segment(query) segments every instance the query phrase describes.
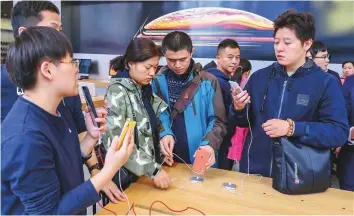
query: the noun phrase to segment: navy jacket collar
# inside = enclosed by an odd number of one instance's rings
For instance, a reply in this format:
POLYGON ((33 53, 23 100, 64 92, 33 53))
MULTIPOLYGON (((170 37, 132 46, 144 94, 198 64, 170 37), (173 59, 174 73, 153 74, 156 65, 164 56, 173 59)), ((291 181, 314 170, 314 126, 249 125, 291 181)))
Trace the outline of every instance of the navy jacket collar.
MULTIPOLYGON (((299 67, 296 71, 292 76, 293 77, 297 77, 305 75, 311 72, 314 67, 317 67, 313 61, 312 59, 307 59, 307 60, 303 66, 299 67)), ((288 76, 287 71, 286 73, 285 67, 279 64, 280 63, 275 63, 274 66, 278 72, 279 69, 280 71, 280 75, 283 76, 288 76)))
POLYGON ((125 68, 123 71, 119 71, 116 76, 118 77, 116 78, 131 78, 129 74, 129 69, 125 68))
POLYGON ((223 78, 224 79, 228 81, 230 80, 230 77, 229 77, 224 73, 218 69, 216 68, 210 68, 208 69, 207 70, 207 71, 217 77, 223 78))

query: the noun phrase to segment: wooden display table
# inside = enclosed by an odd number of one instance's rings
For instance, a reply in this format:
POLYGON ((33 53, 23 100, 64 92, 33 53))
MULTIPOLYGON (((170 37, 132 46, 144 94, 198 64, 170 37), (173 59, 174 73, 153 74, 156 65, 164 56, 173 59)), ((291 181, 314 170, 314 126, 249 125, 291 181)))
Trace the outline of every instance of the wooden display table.
MULTIPOLYGON (((245 174, 241 173, 215 169, 211 169, 207 171, 202 184, 188 182, 190 178, 195 175, 183 164, 175 164, 173 168, 165 167, 165 169, 173 180, 173 185, 167 190, 160 190, 154 187, 153 183, 150 179, 143 177, 133 184, 125 191, 128 196, 131 205, 135 203, 135 213, 140 214, 148 215, 151 204, 157 200, 163 201, 171 208, 177 210, 181 210, 187 207, 193 207, 203 212, 207 215, 220 214, 226 215, 237 214, 319 214, 353 215, 354 193, 330 188, 326 192, 322 193, 306 195, 286 195, 278 192, 272 188, 272 179, 263 177, 260 181, 254 182, 247 177, 244 178, 243 187, 241 181, 245 174), (220 186, 225 182, 231 182, 237 185, 236 193, 243 193, 239 195, 227 191, 220 186)), ((127 202, 121 202, 117 204, 110 203, 104 207, 113 211, 118 215, 125 215, 128 211, 127 202)), ((153 210, 152 214, 177 214, 169 211, 166 207, 159 203, 153 205, 153 210)), ((188 210, 182 214, 193 215, 201 214, 193 210, 188 210)), ((111 215, 113 214, 103 209, 96 214, 101 215, 111 215)), ((255 180, 258 176, 252 176, 255 180)), ((131 211, 130 215, 134 215, 131 211)))

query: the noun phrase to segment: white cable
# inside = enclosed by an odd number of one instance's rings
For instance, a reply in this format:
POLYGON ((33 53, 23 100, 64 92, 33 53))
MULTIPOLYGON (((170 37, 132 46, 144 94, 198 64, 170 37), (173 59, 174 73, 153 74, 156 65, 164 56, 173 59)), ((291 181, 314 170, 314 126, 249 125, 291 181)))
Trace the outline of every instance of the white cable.
MULTIPOLYGON (((175 186, 177 188, 183 189, 189 182, 187 180, 187 183, 182 186, 178 186, 174 184, 172 185, 175 186)), ((167 157, 166 155, 164 158, 164 159, 160 165, 161 167, 165 161, 167 157)), ((175 178, 171 179, 172 182, 176 180, 178 180, 178 178, 175 178)), ((175 155, 178 157, 176 154, 175 155)))
POLYGON ((177 154, 174 153, 172 154, 179 158, 183 163, 184 161, 184 163, 191 171, 197 175, 201 175, 202 173, 203 172, 199 173, 195 172, 182 158, 177 155, 177 154))
POLYGON ((128 206, 128 211, 127 215, 130 215, 130 203, 128 197, 125 193, 122 188, 121 181, 121 174, 120 176, 121 169, 119 169, 118 173, 119 171, 119 183, 120 189, 124 195, 127 200, 128 206))
MULTIPOLYGON (((173 155, 174 155, 180 159, 192 172, 198 175, 200 175, 203 173, 198 173, 193 170, 182 158, 177 155, 178 154, 173 153, 173 155)), ((173 185, 177 188, 183 189, 185 186, 189 184, 189 181, 186 182, 186 183, 181 186, 178 186, 174 184, 173 185)), ((162 166, 162 165, 165 161, 167 157, 168 156, 166 156, 160 165, 162 166)), ((178 178, 175 178, 171 179, 172 182, 176 180, 178 180, 178 178)))
POLYGON ((225 190, 231 193, 233 193, 237 195, 242 195, 243 193, 243 186, 245 177, 247 177, 253 182, 257 182, 259 181, 264 177, 260 174, 254 174, 260 177, 257 179, 252 179, 251 175, 250 174, 250 160, 249 162, 250 149, 252 145, 253 139, 253 134, 251 125, 249 117, 249 104, 246 104, 247 109, 246 111, 246 115, 248 123, 250 134, 250 139, 251 137, 250 143, 248 148, 247 157, 248 167, 247 174, 245 174, 241 180, 241 186, 240 190, 241 192, 239 193, 235 191, 227 189, 225 190))
POLYGON ((250 139, 251 137, 250 143, 248 149, 248 154, 247 152, 248 158, 248 170, 247 175, 251 181, 256 182, 256 181, 260 181, 262 179, 262 175, 258 174, 254 174, 257 175, 260 177, 260 178, 256 180, 253 180, 250 175, 250 160, 249 162, 250 149, 252 145, 253 139, 253 134, 251 125, 249 117, 249 104, 245 105, 247 106, 246 114, 249 128, 250 134, 250 139))
POLYGON ((98 131, 99 137, 98 143, 99 145, 102 144, 102 137, 100 131, 98 131))
MULTIPOLYGON (((174 187, 181 189, 185 188, 185 186, 187 186, 190 182, 191 181, 186 181, 186 183, 181 185, 177 185, 173 184, 174 187)), ((170 180, 173 182, 175 181, 178 180, 178 178, 174 178, 170 180)))

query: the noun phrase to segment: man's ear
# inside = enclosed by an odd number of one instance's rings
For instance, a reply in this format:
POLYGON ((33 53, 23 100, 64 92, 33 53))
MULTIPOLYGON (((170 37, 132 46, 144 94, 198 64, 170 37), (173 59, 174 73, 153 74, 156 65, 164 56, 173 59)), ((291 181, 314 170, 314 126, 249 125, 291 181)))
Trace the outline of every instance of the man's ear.
POLYGON ((309 51, 313 43, 313 41, 314 40, 310 39, 304 42, 304 48, 306 52, 310 52, 309 51))
POLYGON ((20 35, 26 28, 22 26, 18 29, 18 35, 20 35))
POLYGON ((52 74, 54 67, 54 66, 51 62, 47 61, 43 61, 40 66, 39 68, 40 70, 40 74, 42 74, 45 79, 52 80, 53 78, 53 72, 52 74))
POLYGON ((219 66, 219 62, 221 57, 220 55, 216 55, 216 61, 219 66))
POLYGON ((195 49, 196 48, 192 48, 191 54, 191 58, 193 56, 195 49))

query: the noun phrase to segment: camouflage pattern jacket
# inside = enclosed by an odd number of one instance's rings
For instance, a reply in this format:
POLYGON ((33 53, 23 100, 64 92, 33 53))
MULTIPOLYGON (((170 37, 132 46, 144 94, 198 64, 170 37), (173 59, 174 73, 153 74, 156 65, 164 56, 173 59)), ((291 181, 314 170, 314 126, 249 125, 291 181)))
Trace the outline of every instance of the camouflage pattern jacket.
MULTIPOLYGON (((153 132, 150 125, 149 115, 144 106, 142 99, 142 92, 140 87, 130 78, 112 78, 106 93, 105 97, 108 103, 107 105, 108 109, 107 124, 108 128, 106 133, 102 137, 103 144, 106 149, 109 147, 114 136, 119 136, 126 121, 134 120, 133 113, 134 112, 137 124, 138 140, 135 140, 135 146, 132 154, 124 167, 133 173, 138 176, 144 175, 152 179, 160 170, 160 164, 155 161, 153 132), (137 147, 139 144, 139 150, 137 147)), ((151 103, 154 112, 157 118, 157 124, 159 135, 161 138, 166 135, 174 135, 169 124, 169 118, 168 105, 161 99, 154 94, 151 103)))

